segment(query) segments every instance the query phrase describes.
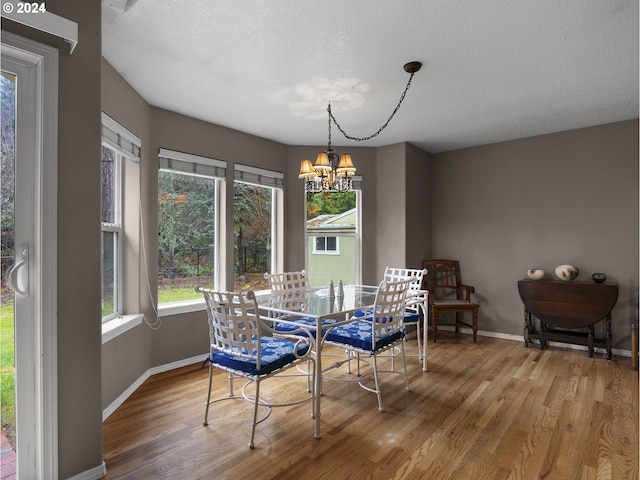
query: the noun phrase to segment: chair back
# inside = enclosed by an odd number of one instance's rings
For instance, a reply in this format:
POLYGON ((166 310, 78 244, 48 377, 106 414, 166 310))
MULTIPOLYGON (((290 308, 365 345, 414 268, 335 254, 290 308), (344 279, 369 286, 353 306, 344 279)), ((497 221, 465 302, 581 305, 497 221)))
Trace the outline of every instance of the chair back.
POLYGON ((272 296, 272 306, 292 311, 305 311, 306 305, 308 286, 308 281, 305 270, 288 272, 278 273, 265 273, 264 276, 268 280, 272 296))
POLYGON ((458 260, 423 260, 422 265, 427 271, 423 278, 423 288, 429 291, 433 299, 450 297, 454 297, 459 300, 463 300, 461 289, 462 282, 460 276, 460 269, 458 260))
POLYGON ((412 269, 392 267, 387 266, 384 275, 384 280, 390 282, 395 282, 401 280, 409 279, 410 281, 408 292, 409 295, 423 288, 423 278, 427 273, 427 269, 412 269))
POLYGON ((221 292, 201 289, 206 303, 209 323, 209 331, 213 358, 213 351, 217 351, 254 361, 258 370, 260 370, 260 353, 261 333, 257 302, 253 291, 241 292, 221 292))
POLYGON ((376 340, 380 338, 386 337, 402 330, 406 296, 411 282, 410 278, 397 281, 387 281, 383 280, 379 285, 376 295, 372 314, 373 332, 373 340, 375 345, 376 340))
POLYGON ((303 290, 308 288, 308 281, 305 270, 298 271, 277 273, 265 273, 264 275, 268 282, 272 293, 274 293, 282 291, 303 290))

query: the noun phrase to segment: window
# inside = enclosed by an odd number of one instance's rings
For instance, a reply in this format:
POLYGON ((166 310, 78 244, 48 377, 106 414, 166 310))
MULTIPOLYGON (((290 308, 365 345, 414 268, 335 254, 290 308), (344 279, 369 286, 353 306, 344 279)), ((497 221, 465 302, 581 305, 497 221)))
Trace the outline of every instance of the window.
POLYGON ((306 193, 306 211, 307 215, 306 230, 307 241, 306 268, 310 285, 315 286, 328 285, 330 281, 337 283, 340 279, 346 284, 360 282, 360 222, 359 193, 362 183, 361 177, 353 177, 354 190, 346 193, 306 193))
POLYGON ((226 163, 222 161, 161 149, 159 158, 160 166, 158 177, 158 221, 159 227, 158 250, 158 304, 162 304, 198 300, 202 300, 202 295, 194 291, 194 285, 199 284, 216 289, 220 282, 217 261, 217 248, 220 236, 219 221, 220 188, 226 173, 226 163))
POLYGON ((316 237, 315 240, 314 254, 328 254, 330 253, 339 254, 338 242, 338 238, 334 236, 324 236, 320 237, 316 237))
POLYGON ((121 170, 120 166, 121 162, 120 154, 108 146, 103 145, 101 158, 102 166, 102 241, 101 245, 102 259, 102 318, 107 320, 121 312, 120 277, 121 239, 122 235, 121 214, 121 170))
POLYGON ((102 123, 101 176, 101 200, 101 273, 102 299, 102 322, 110 320, 122 314, 123 310, 122 260, 123 244, 123 163, 124 159, 139 160, 140 139, 103 113, 102 123))
POLYGON ((280 209, 283 181, 283 175, 279 173, 242 165, 235 165, 234 174, 235 179, 234 188, 234 290, 262 290, 268 288, 268 282, 264 277, 265 273, 280 270, 278 244, 280 225, 280 209))

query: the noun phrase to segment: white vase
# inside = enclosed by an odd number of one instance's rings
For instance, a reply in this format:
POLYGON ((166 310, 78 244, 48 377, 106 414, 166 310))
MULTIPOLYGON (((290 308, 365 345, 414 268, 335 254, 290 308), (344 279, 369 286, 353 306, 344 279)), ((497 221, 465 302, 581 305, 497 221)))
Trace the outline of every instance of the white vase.
POLYGON ((568 264, 564 264, 556 267, 555 272, 556 276, 561 280, 566 281, 571 281, 577 278, 579 274, 579 269, 576 267, 568 264))
POLYGON ((527 275, 530 279, 535 280, 539 280, 543 278, 545 272, 541 269, 530 269, 527 271, 527 275))

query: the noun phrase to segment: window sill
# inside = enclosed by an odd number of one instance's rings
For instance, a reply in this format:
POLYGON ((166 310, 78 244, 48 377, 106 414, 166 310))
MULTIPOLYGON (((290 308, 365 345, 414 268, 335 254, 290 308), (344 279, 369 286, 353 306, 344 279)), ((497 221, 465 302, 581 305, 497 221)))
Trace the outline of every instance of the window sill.
POLYGON ((158 305, 158 316, 162 317, 205 310, 205 303, 203 298, 200 299, 162 304, 158 305))
POLYGON ((122 334, 136 326, 142 323, 144 316, 143 314, 134 314, 130 315, 123 315, 102 324, 102 345, 114 338, 122 334))

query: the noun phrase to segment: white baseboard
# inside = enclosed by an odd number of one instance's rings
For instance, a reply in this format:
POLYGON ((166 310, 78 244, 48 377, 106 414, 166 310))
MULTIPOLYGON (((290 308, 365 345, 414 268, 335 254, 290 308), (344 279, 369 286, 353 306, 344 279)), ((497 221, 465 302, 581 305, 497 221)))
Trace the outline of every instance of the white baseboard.
MULTIPOLYGON (((478 330, 478 336, 482 336, 510 340, 524 343, 524 339, 523 335, 517 335, 492 332, 478 330)), ((575 350, 588 351, 588 346, 549 341, 548 344, 552 346, 575 350)), ((627 350, 612 348, 612 354, 615 355, 625 357, 631 357, 631 351, 627 350)), ((455 331, 455 326, 443 325, 438 327, 440 329, 450 331, 455 331)), ((460 327, 459 332, 467 334, 472 334, 472 330, 470 328, 460 327)), ((606 349, 601 347, 595 347, 595 353, 606 353, 606 349)))
POLYGON ((103 422, 120 406, 152 375, 164 372, 196 363, 201 362, 210 354, 208 352, 200 355, 163 365, 151 368, 145 372, 104 410, 103 411, 103 422))
POLYGON ((102 479, 106 474, 106 465, 103 461, 102 464, 98 466, 80 473, 68 478, 67 480, 95 480, 102 479))

